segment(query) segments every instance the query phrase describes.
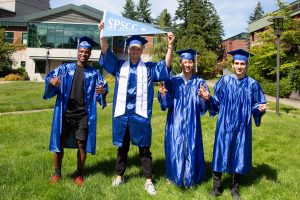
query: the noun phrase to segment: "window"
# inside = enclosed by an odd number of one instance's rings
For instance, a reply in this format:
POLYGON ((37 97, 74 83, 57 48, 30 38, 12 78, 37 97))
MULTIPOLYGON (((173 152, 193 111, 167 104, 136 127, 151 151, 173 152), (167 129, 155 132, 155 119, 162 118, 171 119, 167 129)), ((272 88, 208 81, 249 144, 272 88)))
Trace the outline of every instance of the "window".
MULTIPOLYGON (((77 49, 77 38, 85 35, 91 38, 98 43, 100 34, 96 25, 71 24, 44 23, 30 23, 28 27, 29 27, 28 37, 28 47, 43 47, 62 48, 67 49, 65 48, 77 49)), ((94 49, 101 49, 97 45, 94 49)))
POLYGON ((46 71, 46 61, 44 60, 36 60, 35 63, 35 73, 40 73, 44 74, 46 71))
POLYGON ((13 43, 14 36, 14 32, 5 32, 5 42, 9 43, 13 43))
POLYGON ((21 61, 20 63, 21 67, 25 67, 26 65, 26 61, 21 61))
POLYGON ((22 44, 27 45, 27 33, 22 33, 22 44))
POLYGON ((157 38, 153 38, 153 45, 155 45, 158 41, 158 39, 157 38))

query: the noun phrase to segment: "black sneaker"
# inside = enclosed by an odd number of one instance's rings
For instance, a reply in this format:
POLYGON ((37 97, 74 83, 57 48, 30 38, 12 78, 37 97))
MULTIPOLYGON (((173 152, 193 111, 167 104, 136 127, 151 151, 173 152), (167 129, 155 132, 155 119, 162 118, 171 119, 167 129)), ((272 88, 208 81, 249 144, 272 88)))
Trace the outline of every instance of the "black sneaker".
POLYGON ((231 195, 234 200, 241 200, 241 197, 239 193, 238 189, 235 189, 235 188, 231 190, 231 195))
POLYGON ((222 193, 222 188, 218 187, 213 187, 212 192, 211 190, 211 195, 215 196, 216 197, 221 195, 222 193))

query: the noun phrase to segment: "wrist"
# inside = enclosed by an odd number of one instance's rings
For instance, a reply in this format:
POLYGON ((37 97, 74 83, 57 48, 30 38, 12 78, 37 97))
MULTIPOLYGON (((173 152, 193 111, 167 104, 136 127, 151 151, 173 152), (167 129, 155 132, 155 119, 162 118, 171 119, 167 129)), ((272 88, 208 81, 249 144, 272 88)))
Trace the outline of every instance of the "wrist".
POLYGON ((170 45, 169 43, 168 48, 169 49, 173 50, 173 45, 170 45))

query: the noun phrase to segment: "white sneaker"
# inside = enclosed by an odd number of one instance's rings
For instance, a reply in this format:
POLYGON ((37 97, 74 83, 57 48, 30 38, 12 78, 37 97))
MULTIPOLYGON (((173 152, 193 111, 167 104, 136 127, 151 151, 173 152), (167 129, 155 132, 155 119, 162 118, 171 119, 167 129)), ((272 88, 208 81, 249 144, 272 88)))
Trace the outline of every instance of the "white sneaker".
POLYGON ((118 187, 122 185, 123 183, 124 185, 124 179, 120 179, 117 178, 113 179, 112 184, 113 187, 118 187))
POLYGON ((147 183, 144 185, 144 189, 148 192, 148 194, 152 195, 156 195, 155 185, 154 187, 153 183, 147 183))

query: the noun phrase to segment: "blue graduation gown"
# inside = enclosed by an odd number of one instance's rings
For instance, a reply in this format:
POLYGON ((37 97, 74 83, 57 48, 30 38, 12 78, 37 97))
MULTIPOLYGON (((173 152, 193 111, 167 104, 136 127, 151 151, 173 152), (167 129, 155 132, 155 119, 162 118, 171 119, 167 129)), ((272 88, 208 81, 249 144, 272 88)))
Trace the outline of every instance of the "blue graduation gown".
MULTIPOLYGON (((67 63, 61 65, 57 68, 48 74, 45 79, 45 89, 43 98, 48 99, 56 95, 57 97, 54 109, 51 134, 50 141, 49 150, 55 152, 61 152, 60 143, 60 137, 62 130, 62 119, 63 115, 67 108, 70 93, 73 79, 76 68, 76 63, 67 63), (49 82, 52 78, 60 76, 61 83, 60 87, 51 86, 49 82)), ((96 101, 98 101, 103 109, 106 105, 106 100, 105 95, 95 93, 95 87, 100 84, 100 80, 103 81, 106 91, 108 91, 108 87, 101 74, 94 67, 90 66, 86 66, 84 70, 84 86, 86 106, 88 117, 88 132, 86 150, 88 153, 95 154, 96 138, 96 130, 97 112, 96 101)), ((72 148, 76 148, 73 143, 68 140, 66 147, 72 148)))
POLYGON ((266 103, 266 98, 258 82, 252 78, 247 76, 241 79, 237 79, 235 75, 228 76, 224 76, 215 84, 214 89, 215 95, 209 100, 214 111, 213 115, 219 114, 216 127, 216 129, 212 165, 213 171, 244 174, 251 170, 252 166, 252 114, 254 119, 256 126, 260 126, 261 118, 264 113, 262 113, 258 110, 259 104, 263 104, 266 103))
POLYGON ((128 79, 127 92, 125 114, 117 117, 114 117, 115 110, 118 91, 120 74, 120 69, 125 61, 121 59, 118 59, 112 52, 109 48, 105 56, 101 55, 99 59, 99 64, 109 73, 115 76, 114 101, 113 99, 113 123, 112 121, 113 129, 113 144, 116 146, 122 146, 123 139, 126 129, 127 124, 130 131, 130 136, 132 144, 139 146, 151 146, 151 137, 152 133, 151 124, 152 107, 153 103, 154 89, 153 82, 166 80, 168 76, 168 72, 165 61, 161 61, 157 63, 151 62, 145 62, 147 70, 147 111, 148 117, 146 118, 139 115, 135 113, 136 99, 137 81, 136 66, 134 66, 130 63, 129 75, 128 79))
POLYGON ((204 85, 205 81, 195 75, 185 84, 181 75, 177 75, 165 82, 165 86, 168 91, 163 99, 160 93, 158 93, 158 99, 161 105, 161 109, 164 110, 168 109, 165 132, 165 146, 166 168, 166 175, 168 179, 180 186, 184 185, 184 186, 189 187, 203 181, 205 177, 205 164, 203 148, 201 124, 200 116, 205 114, 208 109, 208 102, 198 96, 198 91, 200 84, 204 85))

